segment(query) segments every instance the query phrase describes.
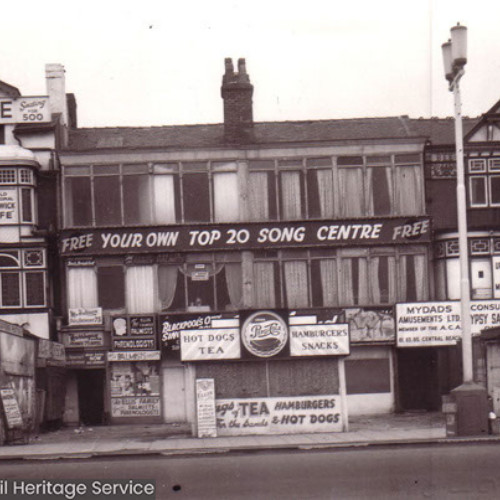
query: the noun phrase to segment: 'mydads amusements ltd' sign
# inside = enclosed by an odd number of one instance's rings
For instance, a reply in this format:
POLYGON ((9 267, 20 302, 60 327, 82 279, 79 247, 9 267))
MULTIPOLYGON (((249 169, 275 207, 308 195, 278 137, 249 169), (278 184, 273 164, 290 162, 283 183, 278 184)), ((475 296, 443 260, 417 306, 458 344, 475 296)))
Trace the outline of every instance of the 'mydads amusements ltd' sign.
POLYGON ((145 251, 156 252, 207 251, 222 250, 321 246, 366 245, 404 243, 424 243, 430 241, 430 219, 426 217, 399 217, 382 219, 356 219, 337 221, 316 221, 188 225, 137 228, 79 229, 63 231, 59 240, 61 253, 66 256, 77 255, 132 253, 145 251))

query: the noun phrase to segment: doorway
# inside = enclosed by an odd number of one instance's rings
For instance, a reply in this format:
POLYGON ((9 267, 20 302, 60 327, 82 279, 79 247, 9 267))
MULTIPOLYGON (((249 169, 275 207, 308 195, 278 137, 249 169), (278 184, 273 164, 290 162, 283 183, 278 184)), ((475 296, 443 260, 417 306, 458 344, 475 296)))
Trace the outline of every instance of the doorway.
POLYGON ((104 424, 104 406, 105 384, 105 370, 101 369, 90 369, 86 370, 76 370, 77 380, 78 396, 80 423, 88 426, 104 424))
POLYGON ((438 372, 438 357, 436 348, 402 348, 397 350, 398 377, 399 387, 399 403, 400 409, 405 411, 414 410, 422 410, 435 411, 439 409, 441 404, 440 387, 438 372))

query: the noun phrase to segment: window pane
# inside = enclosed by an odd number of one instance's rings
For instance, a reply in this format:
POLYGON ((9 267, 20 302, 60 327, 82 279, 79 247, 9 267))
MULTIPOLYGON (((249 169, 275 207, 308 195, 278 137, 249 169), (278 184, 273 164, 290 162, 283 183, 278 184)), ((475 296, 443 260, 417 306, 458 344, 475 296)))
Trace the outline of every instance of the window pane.
POLYGON ((309 307, 308 292, 308 286, 307 263, 304 261, 287 261, 283 263, 283 269, 285 282, 286 298, 286 305, 288 308, 309 307))
POLYGON ((21 198, 22 208, 22 222, 33 222, 33 218, 32 201, 31 194, 32 190, 28 188, 23 188, 21 190, 21 194, 22 200, 21 198))
POLYGON ((486 195, 486 177, 470 177, 469 181, 470 185, 470 194, 471 206, 483 206, 487 204, 486 195))
POLYGON ((108 267, 98 267, 97 270, 98 288, 99 306, 105 309, 117 309, 125 307, 125 284, 123 266, 110 266, 108 267))
POLYGON ((373 215, 389 215, 392 211, 392 187, 391 172, 390 168, 378 167, 380 168, 371 168, 368 170, 371 178, 371 190, 370 194, 372 206, 372 211, 373 215))
POLYGON ((353 167, 349 168, 340 168, 338 172, 339 176, 340 192, 340 196, 342 200, 341 207, 341 215, 350 217, 363 215, 364 208, 363 199, 364 201, 363 174, 362 169, 353 167))
POLYGON ((175 195, 176 189, 174 175, 164 174, 166 175, 155 175, 153 178, 154 202, 154 222, 158 224, 167 224, 176 222, 176 200, 175 195))
POLYGON ((213 174, 214 196, 214 217, 216 222, 223 222, 238 221, 240 217, 239 206, 239 199, 238 178, 236 172, 219 172, 213 174))
POLYGON ((318 169, 316 170, 307 170, 308 214, 310 218, 326 218, 333 217, 334 213, 334 201, 333 182, 332 169, 318 169))
POLYGON ((300 219, 303 214, 303 188, 302 173, 299 171, 295 171, 291 172, 281 172, 280 176, 281 200, 281 220, 289 220, 300 219))
POLYGON ((96 223, 98 225, 116 225, 121 224, 121 216, 120 197, 119 180, 118 176, 105 176, 101 177, 95 177, 94 182, 95 207, 96 223))
POLYGON ((25 274, 26 290, 26 306, 45 306, 45 295, 44 276, 44 272, 30 272, 25 274))
POLYGON ((491 176, 490 179, 491 188, 490 193, 491 204, 494 205, 499 205, 500 203, 500 176, 491 176))
POLYGON ((399 203, 400 213, 403 215, 419 215, 423 212, 420 171, 420 167, 416 166, 406 166, 404 167, 398 166, 399 178, 399 186, 398 190, 399 196, 399 203))
POLYGON ((390 363, 388 358, 383 359, 346 359, 345 364, 347 394, 355 394, 384 393, 391 392, 390 377, 390 363))
POLYGON ((194 280, 189 276, 187 280, 188 290, 188 308, 201 308, 209 310, 215 310, 214 289, 214 277, 210 276, 208 280, 200 281, 194 280))
POLYGON ((69 226, 90 226, 92 222, 91 197, 90 178, 86 177, 66 177, 65 181, 66 217, 66 224, 69 226))
POLYGON ((16 306, 21 305, 20 294, 20 279, 19 273, 9 272, 1 273, 1 281, 2 303, 3 307, 16 306))
POLYGON ((150 313, 155 312, 156 307, 155 286, 155 278, 153 266, 149 265, 127 266, 126 275, 126 300, 128 313, 150 313))
POLYGON ((255 262, 253 268, 253 273, 254 307, 281 307, 281 299, 278 266, 276 262, 255 262))
POLYGON ((197 173, 193 174, 184 175, 182 179, 182 188, 184 211, 184 220, 187 222, 210 222, 210 202, 208 176, 206 173, 197 173))
POLYGON ((123 177, 123 186, 124 208, 125 224, 146 224, 151 223, 151 194, 149 188, 149 177, 146 175, 128 175, 123 177))
POLYGON ((276 220, 277 216, 277 206, 275 180, 274 172, 268 171, 260 172, 249 172, 249 179, 248 196, 249 220, 254 221, 276 220))

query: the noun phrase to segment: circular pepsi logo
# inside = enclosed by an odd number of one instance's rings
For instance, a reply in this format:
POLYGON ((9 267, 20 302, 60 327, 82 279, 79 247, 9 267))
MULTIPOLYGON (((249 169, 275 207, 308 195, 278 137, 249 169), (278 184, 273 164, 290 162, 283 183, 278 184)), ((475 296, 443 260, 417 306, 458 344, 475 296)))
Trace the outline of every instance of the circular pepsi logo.
POLYGON ((241 331, 242 341, 246 349, 252 354, 259 357, 270 357, 275 355, 283 349, 287 341, 288 335, 288 330, 285 321, 277 314, 271 311, 261 311, 251 314, 245 321, 241 331))

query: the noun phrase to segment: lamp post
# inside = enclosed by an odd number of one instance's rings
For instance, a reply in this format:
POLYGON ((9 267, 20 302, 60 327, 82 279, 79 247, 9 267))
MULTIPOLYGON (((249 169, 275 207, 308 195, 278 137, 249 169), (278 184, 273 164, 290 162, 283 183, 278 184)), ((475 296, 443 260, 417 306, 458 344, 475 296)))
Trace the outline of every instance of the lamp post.
POLYGON ((467 61, 467 28, 458 24, 451 29, 451 39, 442 45, 445 76, 449 83, 449 90, 453 92, 454 98, 454 106, 457 183, 456 187, 460 274, 460 293, 462 344, 462 363, 463 381, 462 385, 452 391, 457 405, 457 435, 472 435, 487 432, 487 397, 485 388, 474 383, 472 345, 469 270, 469 261, 468 254, 466 194, 464 170, 463 139, 463 134, 461 108, 460 81, 465 72, 464 67, 467 61))

